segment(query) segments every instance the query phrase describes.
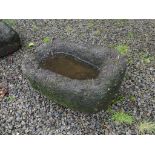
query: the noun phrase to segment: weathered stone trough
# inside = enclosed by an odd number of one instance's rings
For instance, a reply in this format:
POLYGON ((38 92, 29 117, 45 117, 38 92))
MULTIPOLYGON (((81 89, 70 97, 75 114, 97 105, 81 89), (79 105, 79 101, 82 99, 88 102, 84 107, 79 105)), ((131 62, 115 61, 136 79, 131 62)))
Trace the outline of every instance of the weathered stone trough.
POLYGON ((124 76, 126 68, 126 59, 113 50, 105 47, 89 47, 78 45, 71 43, 55 40, 53 43, 45 44, 36 49, 36 54, 32 57, 27 57, 24 61, 22 68, 23 72, 27 78, 30 82, 33 88, 34 88, 49 98, 58 103, 66 107, 83 112, 94 113, 107 108, 111 102, 115 94, 118 90, 120 86, 124 76))

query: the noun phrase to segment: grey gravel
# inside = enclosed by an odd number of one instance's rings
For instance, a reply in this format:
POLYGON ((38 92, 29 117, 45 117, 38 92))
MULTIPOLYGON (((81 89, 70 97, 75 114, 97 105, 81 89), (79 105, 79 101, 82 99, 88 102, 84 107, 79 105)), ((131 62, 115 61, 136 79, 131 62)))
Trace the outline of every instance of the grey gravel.
POLYGON ((140 134, 137 128, 138 123, 144 120, 148 120, 155 121, 155 58, 154 60, 155 52, 155 20, 15 20, 16 24, 12 26, 19 34, 22 41, 22 49, 6 58, 0 58, 0 83, 5 81, 7 83, 9 91, 9 95, 4 97, 4 98, 0 103, 0 134, 81 134, 140 134), (124 100, 120 101, 112 105, 109 111, 102 111, 96 114, 90 115, 77 112, 71 110, 60 106, 47 99, 39 93, 32 89, 25 77, 23 75, 21 69, 21 65, 25 54, 31 53, 35 52, 35 48, 42 44, 45 37, 66 39, 75 43, 79 43, 101 45, 105 44, 110 47, 114 47, 118 45, 125 44, 129 46, 128 56, 130 60, 128 66, 127 73, 120 90, 120 95, 124 96, 124 100), (117 123, 112 120, 112 113, 117 112, 118 111, 123 111, 132 115, 135 119, 135 123, 131 125, 117 123), (149 62, 144 62, 144 55, 149 56, 150 60, 149 62), (36 43, 34 47, 28 48, 30 42, 36 43), (135 96, 135 101, 131 101, 130 96, 135 96))

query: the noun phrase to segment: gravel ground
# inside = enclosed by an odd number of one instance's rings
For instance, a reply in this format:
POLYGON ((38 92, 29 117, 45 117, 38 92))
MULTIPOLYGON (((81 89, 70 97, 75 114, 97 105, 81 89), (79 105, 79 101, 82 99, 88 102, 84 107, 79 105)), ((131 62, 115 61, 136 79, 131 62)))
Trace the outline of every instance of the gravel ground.
POLYGON ((3 99, 0 103, 0 134, 140 134, 137 127, 138 123, 144 120, 148 120, 155 121, 155 65, 154 61, 155 51, 155 20, 16 20, 12 23, 14 28, 19 34, 22 41, 22 49, 7 58, 0 59, 0 82, 4 82, 8 84, 9 94, 3 98, 3 99), (66 39, 76 43, 87 43, 95 45, 101 45, 105 44, 110 47, 113 47, 124 44, 129 46, 128 54, 129 62, 127 72, 123 83, 120 90, 120 95, 123 96, 123 100, 118 101, 110 107, 108 111, 102 111, 96 114, 90 115, 72 111, 72 110, 62 107, 54 103, 31 88, 28 82, 23 75, 21 69, 21 64, 25 54, 34 52, 35 48, 42 44, 45 37, 66 39), (119 111, 123 111, 130 114, 134 117, 135 122, 131 125, 114 122, 112 119, 112 114, 119 111), (27 48, 30 42, 36 43, 33 48, 27 48), (130 100, 132 96, 134 96, 134 100, 130 100), (146 54, 149 59, 145 60, 146 54))

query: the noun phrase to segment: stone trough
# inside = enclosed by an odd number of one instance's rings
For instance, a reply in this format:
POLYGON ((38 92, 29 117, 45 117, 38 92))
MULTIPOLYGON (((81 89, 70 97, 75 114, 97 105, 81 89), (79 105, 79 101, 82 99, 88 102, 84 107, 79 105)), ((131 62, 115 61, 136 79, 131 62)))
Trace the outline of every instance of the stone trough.
POLYGON ((104 109, 105 110, 111 102, 118 90, 120 86, 124 76, 126 68, 126 61, 125 57, 120 55, 114 50, 110 49, 106 47, 93 47, 75 44, 58 40, 54 40, 53 43, 44 44, 37 48, 35 53, 33 57, 27 56, 24 61, 22 65, 22 69, 24 74, 30 82, 33 88, 34 88, 43 94, 57 103, 69 108, 83 112, 94 113, 104 109))

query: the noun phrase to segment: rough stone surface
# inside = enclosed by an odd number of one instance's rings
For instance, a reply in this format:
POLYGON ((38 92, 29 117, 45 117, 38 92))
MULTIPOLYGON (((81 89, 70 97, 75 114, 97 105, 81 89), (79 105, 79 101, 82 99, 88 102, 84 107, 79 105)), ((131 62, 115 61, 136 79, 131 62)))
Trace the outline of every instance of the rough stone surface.
POLYGON ((117 51, 104 47, 88 47, 80 45, 72 44, 74 43, 63 42, 59 40, 56 40, 52 43, 41 45, 37 50, 36 55, 32 56, 28 55, 22 67, 23 72, 29 80, 33 88, 38 90, 49 98, 54 100, 58 103, 70 108, 84 112, 90 112, 88 113, 97 112, 108 108, 108 106, 111 102, 119 88, 124 76, 126 68, 126 63, 125 58, 119 55, 117 51), (49 56, 58 54, 59 53, 63 53, 68 54, 81 59, 90 63, 100 69, 99 74, 97 78, 93 79, 86 80, 82 80, 72 79, 42 68, 38 65, 42 62, 41 61, 49 56))
POLYGON ((16 31, 11 28, 10 26, 5 23, 0 21, 0 57, 9 56, 7 55, 11 54, 16 51, 20 48, 20 40, 19 36, 16 31))

